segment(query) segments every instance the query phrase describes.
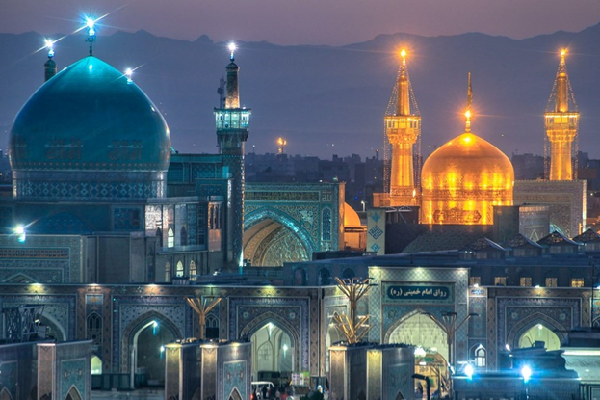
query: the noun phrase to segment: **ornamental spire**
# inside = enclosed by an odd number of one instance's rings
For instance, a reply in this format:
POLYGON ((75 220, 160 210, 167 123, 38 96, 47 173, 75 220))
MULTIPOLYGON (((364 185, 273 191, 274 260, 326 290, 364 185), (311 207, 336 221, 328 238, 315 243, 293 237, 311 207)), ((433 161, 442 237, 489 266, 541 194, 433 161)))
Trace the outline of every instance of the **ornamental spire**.
POLYGON ((465 133, 467 133, 471 132, 471 118, 472 114, 471 111, 471 107, 473 99, 473 95, 471 79, 471 71, 470 73, 469 71, 468 76, 467 100, 465 111, 465 133))

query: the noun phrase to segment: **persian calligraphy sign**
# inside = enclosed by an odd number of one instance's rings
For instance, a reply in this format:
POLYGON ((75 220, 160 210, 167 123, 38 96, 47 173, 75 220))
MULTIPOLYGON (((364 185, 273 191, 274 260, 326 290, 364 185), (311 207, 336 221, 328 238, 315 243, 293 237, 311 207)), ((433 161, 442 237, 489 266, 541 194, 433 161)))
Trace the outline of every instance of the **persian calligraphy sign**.
POLYGON ((396 302, 419 304, 427 303, 444 304, 454 304, 454 284, 446 284, 423 282, 384 282, 383 285, 384 290, 382 294, 385 302, 398 303, 396 302))

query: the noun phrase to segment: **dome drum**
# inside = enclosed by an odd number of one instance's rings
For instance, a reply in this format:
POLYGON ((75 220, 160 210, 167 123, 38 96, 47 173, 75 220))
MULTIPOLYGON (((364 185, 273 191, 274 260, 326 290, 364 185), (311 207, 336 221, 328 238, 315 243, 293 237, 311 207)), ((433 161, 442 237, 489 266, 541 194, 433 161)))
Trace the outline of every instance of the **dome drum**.
POLYGON ((166 173, 158 172, 89 173, 57 171, 13 171, 13 199, 23 201, 84 201, 105 202, 132 201, 166 197, 166 173))

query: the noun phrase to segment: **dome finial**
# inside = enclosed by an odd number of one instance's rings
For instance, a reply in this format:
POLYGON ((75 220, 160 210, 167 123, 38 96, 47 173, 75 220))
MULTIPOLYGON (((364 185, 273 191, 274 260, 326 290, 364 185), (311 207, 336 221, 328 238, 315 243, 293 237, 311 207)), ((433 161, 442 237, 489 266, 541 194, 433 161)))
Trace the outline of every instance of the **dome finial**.
POLYGON ((467 133, 471 131, 471 106, 473 98, 472 86, 471 81, 471 74, 469 71, 468 76, 468 80, 467 99, 465 115, 465 132, 467 133))
POLYGON ((92 56, 93 54, 93 42, 95 42, 96 38, 96 31, 94 26, 96 21, 92 18, 86 15, 85 20, 85 29, 86 27, 88 33, 88 37, 86 40, 89 44, 89 55, 92 56))
POLYGON ((46 82, 51 78, 56 75, 57 71, 57 66, 53 59, 54 55, 55 55, 54 46, 55 41, 50 39, 46 39, 44 43, 44 47, 48 49, 47 55, 48 59, 44 65, 44 77, 46 82))
POLYGON ((235 61, 234 53, 237 48, 235 42, 234 43, 233 41, 228 44, 228 48, 230 52, 230 61, 233 62, 235 61))

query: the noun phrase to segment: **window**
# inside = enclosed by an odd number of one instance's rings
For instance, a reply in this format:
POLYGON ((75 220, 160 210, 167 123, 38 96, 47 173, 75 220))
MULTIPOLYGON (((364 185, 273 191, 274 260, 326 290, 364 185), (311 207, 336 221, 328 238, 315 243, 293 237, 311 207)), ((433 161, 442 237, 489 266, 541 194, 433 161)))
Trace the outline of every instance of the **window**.
POLYGON ((176 277, 183 277, 184 275, 184 267, 182 261, 178 261, 176 265, 176 277))
POLYGON ((192 260, 190 264, 190 279, 192 280, 196 280, 197 270, 196 264, 194 260, 192 260))
POLYGON ((170 248, 174 247, 174 233, 171 227, 169 227, 168 232, 168 247, 170 248))
POLYGON ((219 326, 220 324, 218 318, 214 315, 210 314, 206 316, 205 333, 205 337, 208 339, 219 339, 219 326))
POLYGON ((93 344, 97 346, 102 345, 102 317, 98 314, 96 312, 92 312, 87 319, 87 338, 92 340, 93 344))
POLYGON ((479 367, 485 367, 486 365, 486 351, 482 344, 480 345, 476 348, 475 353, 475 358, 476 366, 479 367))
POLYGON ((548 287, 557 287, 558 285, 558 279, 555 277, 547 277, 545 280, 545 286, 548 287))
POLYGON ((481 285, 481 277, 480 277, 473 276, 469 278, 469 284, 472 286, 477 285, 481 285))
POLYGON ((584 279, 582 278, 572 278, 571 281, 571 287, 584 287, 584 279))
POLYGON ((532 286, 532 278, 530 277, 521 277, 520 280, 520 286, 528 286, 528 287, 532 286))
POLYGON ((495 277, 494 280, 494 285, 499 285, 506 286, 507 282, 507 278, 505 277, 495 277))
POLYGON ((170 282, 171 278, 171 267, 170 262, 167 262, 165 265, 165 282, 170 282))

